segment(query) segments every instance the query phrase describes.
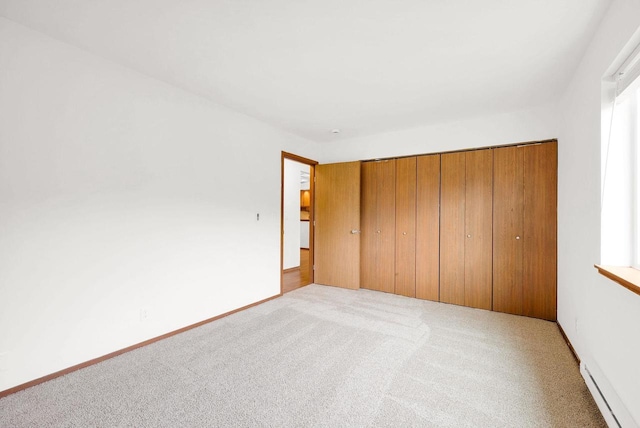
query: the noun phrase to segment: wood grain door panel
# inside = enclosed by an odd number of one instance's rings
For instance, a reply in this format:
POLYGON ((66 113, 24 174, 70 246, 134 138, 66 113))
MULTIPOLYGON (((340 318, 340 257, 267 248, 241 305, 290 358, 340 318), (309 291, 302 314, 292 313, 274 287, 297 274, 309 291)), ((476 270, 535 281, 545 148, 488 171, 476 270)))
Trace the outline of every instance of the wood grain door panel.
POLYGON ((385 161, 367 162, 362 163, 362 205, 361 287, 373 290, 393 293, 395 286, 395 169, 396 163, 394 159, 385 161))
POLYGON ((494 204, 493 249, 493 310, 503 312, 520 315, 523 311, 523 293, 522 289, 523 273, 524 217, 523 207, 524 201, 524 149, 519 146, 494 149, 494 204))
POLYGON ((557 142, 524 147, 524 227, 523 292, 524 297, 523 314, 529 316, 555 321, 556 317, 557 279, 557 142))
POLYGON ((361 196, 362 194, 361 204, 361 287, 376 290, 377 283, 376 274, 377 252, 378 238, 376 233, 377 229, 377 191, 376 164, 372 162, 362 162, 361 173, 361 196))
POLYGON ((315 248, 315 283, 353 289, 359 288, 360 280, 360 234, 350 232, 360 230, 360 186, 361 162, 343 163, 316 165, 315 208, 315 219, 316 223, 314 244, 315 248))
POLYGON ((466 156, 464 152, 441 154, 441 212, 440 217, 441 221, 440 256, 440 301, 447 303, 465 305, 465 180, 466 174, 465 170, 466 156))
POLYGON ((376 272, 379 290, 390 293, 395 292, 395 245, 396 241, 395 198, 396 159, 375 162, 378 169, 378 183, 377 218, 378 243, 377 248, 377 267, 376 272))
POLYGON ((493 214, 493 154, 491 149, 466 152, 466 172, 465 247, 464 263, 465 269, 464 279, 465 289, 464 306, 491 310, 492 304, 492 254, 493 238, 492 234, 493 214))
POLYGON ((436 301, 440 299, 439 293, 440 261, 440 155, 418 156, 417 161, 416 217, 416 283, 415 290, 417 298, 436 301))
POLYGON ((395 215, 396 225, 395 260, 395 293, 410 297, 416 297, 416 185, 417 175, 416 157, 396 159, 395 215))

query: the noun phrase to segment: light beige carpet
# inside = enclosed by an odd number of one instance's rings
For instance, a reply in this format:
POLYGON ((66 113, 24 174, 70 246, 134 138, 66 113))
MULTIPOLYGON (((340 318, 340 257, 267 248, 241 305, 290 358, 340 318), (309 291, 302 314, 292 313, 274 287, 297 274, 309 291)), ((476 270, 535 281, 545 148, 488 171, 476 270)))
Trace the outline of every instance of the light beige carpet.
POLYGON ((232 427, 245 426, 268 427, 378 427, 597 427, 606 426, 587 390, 577 366, 554 323, 363 290, 355 291, 311 285, 259 306, 21 392, 0 400, 0 426, 13 427, 232 427))

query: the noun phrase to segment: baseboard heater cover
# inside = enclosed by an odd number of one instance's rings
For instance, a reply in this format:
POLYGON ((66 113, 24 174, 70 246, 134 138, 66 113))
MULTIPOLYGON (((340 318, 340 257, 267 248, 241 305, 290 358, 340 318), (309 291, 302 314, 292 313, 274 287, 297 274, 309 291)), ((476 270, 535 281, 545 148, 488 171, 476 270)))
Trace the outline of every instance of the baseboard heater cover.
POLYGON ((602 414, 607 424, 611 428, 639 428, 630 415, 618 415, 614 412, 598 384, 592 375, 584 361, 580 362, 580 371, 590 392, 602 414))

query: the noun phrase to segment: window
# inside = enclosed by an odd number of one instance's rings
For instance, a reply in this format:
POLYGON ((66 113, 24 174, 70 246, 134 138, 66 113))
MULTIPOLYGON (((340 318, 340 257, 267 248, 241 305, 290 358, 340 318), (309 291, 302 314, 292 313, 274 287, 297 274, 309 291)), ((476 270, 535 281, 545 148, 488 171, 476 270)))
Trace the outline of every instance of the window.
POLYGON ((610 264, 632 266, 640 269, 640 241, 638 237, 640 230, 640 198, 638 194, 640 190, 638 168, 640 166, 638 144, 638 105, 640 88, 635 84, 614 98, 616 103, 610 107, 607 112, 610 116, 609 131, 603 145, 602 186, 602 235, 603 263, 610 264))
POLYGON ((602 138, 602 161, 601 170, 602 174, 601 215, 601 265, 634 268, 632 274, 636 279, 640 273, 640 44, 615 72, 609 82, 603 83, 602 138))

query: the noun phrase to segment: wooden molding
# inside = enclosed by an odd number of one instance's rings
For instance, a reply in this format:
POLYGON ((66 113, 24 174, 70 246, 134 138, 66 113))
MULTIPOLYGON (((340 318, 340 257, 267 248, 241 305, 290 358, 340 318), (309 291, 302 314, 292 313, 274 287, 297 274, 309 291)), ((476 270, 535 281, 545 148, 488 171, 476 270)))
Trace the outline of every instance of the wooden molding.
POLYGON ((630 267, 612 266, 594 265, 600 274, 616 282, 636 294, 640 296, 640 270, 630 267))
POLYGON ((283 151, 282 153, 282 157, 285 158, 305 164, 310 165, 316 165, 319 163, 318 162, 298 155, 283 151))
POLYGON ((481 147, 476 147, 434 152, 420 153, 384 158, 378 158, 362 160, 363 163, 370 162, 375 162, 386 161, 394 159, 399 159, 416 156, 439 155, 453 153, 470 152, 480 150, 501 148, 510 147, 522 147, 532 145, 536 145, 555 142, 557 144, 557 137, 552 139, 542 140, 538 140, 515 143, 498 144, 481 147))
POLYGON ((578 364, 579 366, 580 364, 580 359, 577 354, 569 339, 568 338, 559 322, 556 323, 562 336, 569 348, 574 358, 578 364))
POLYGON ((136 349, 140 348, 169 337, 176 335, 236 313, 250 308, 282 296, 282 293, 276 295, 225 313, 170 332, 127 347, 87 361, 30 381, 16 386, 0 392, 0 398, 13 394, 20 391, 81 369, 101 362, 136 349))

